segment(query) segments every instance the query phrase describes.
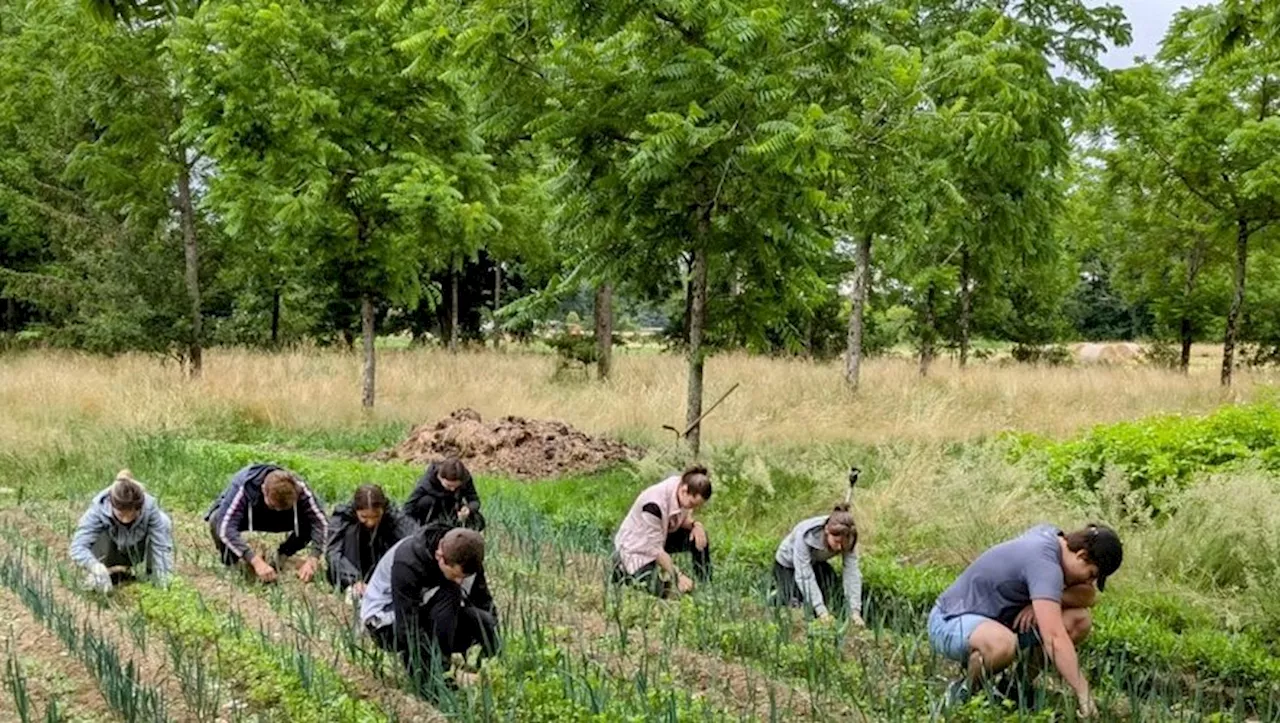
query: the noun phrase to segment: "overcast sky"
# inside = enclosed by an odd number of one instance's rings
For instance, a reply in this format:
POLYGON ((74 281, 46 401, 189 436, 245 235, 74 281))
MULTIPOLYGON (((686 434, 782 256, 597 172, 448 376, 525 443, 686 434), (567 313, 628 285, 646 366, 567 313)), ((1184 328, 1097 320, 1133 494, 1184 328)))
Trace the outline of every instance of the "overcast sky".
POLYGON ((1090 5, 1099 5, 1107 3, 1116 4, 1122 7, 1132 27, 1133 42, 1128 47, 1111 49, 1102 59, 1107 66, 1113 68, 1120 68, 1132 65, 1135 56, 1144 56, 1150 58, 1154 56, 1175 12, 1185 6, 1195 6, 1205 4, 1204 0, 1090 0, 1090 5))

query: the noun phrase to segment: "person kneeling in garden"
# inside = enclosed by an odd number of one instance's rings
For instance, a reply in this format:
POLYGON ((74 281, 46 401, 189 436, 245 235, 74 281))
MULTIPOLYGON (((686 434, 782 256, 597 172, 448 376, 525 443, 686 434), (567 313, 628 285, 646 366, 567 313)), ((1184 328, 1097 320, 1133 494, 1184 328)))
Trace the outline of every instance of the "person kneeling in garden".
POLYGON ((366 483, 357 489, 351 502, 336 507, 330 521, 329 538, 326 552, 328 581, 342 591, 349 591, 352 597, 358 598, 363 595, 368 581, 380 559, 396 542, 413 534, 417 526, 391 504, 380 486, 366 483))
POLYGON ((296 571, 300 580, 309 582, 319 568, 327 536, 327 520, 320 500, 304 481, 291 471, 269 464, 257 464, 243 468, 232 477, 228 486, 210 508, 204 517, 210 524, 210 531, 224 564, 229 566, 241 562, 248 564, 261 582, 274 582, 278 576, 276 568, 254 552, 241 536, 242 532, 290 533, 277 549, 277 565, 280 558, 293 556, 311 543, 311 555, 296 571))
POLYGON ((1027 663, 1034 679, 1044 658, 1050 659, 1077 697, 1080 713, 1087 717, 1097 712, 1088 684, 1081 671, 1075 646, 1086 638, 1091 628, 1090 608, 1110 577, 1122 564, 1123 550, 1119 536, 1109 527, 1093 524, 1069 534, 1051 525, 1037 525, 1019 537, 993 547, 978 557, 938 599, 928 618, 929 639, 935 652, 964 665, 964 676, 948 687, 946 704, 959 706, 991 676, 1012 666, 1020 650, 1031 653, 1027 663))
POLYGON ((807 605, 817 618, 824 621, 832 619, 831 606, 839 607, 842 599, 847 605, 851 622, 862 627, 862 578, 856 553, 857 533, 856 524, 847 504, 836 505, 830 514, 807 519, 798 524, 782 542, 776 552, 773 572, 776 604, 794 606, 807 605), (843 558, 843 590, 836 582, 836 574, 828 560, 838 555, 843 558))
MULTIPOLYGON (((407 669, 428 694, 444 672, 451 670, 454 655, 465 656, 473 646, 480 646, 482 656, 496 655, 499 647, 497 612, 484 575, 485 540, 479 532, 436 522, 397 542, 379 561, 361 602, 360 621, 380 648, 399 653, 407 669)), ((471 682, 470 673, 452 670, 456 682, 471 682)))
POLYGON ((485 528, 485 520, 480 511, 480 501, 470 472, 459 459, 453 457, 430 464, 405 503, 404 512, 419 525, 426 526, 439 521, 480 531, 485 528))
POLYGON ((711 498, 712 486, 706 467, 694 465, 678 476, 671 477, 642 491, 633 504, 615 536, 614 569, 612 579, 615 584, 641 584, 654 594, 663 597, 669 594, 672 580, 681 593, 692 592, 695 582, 675 567, 671 553, 691 552, 694 576, 702 583, 711 579, 711 563, 708 537, 702 524, 693 519, 692 513, 711 498))
POLYGON ((160 508, 155 498, 146 492, 140 483, 133 479, 129 470, 121 470, 112 485, 95 496, 87 511, 81 517, 70 544, 70 558, 89 572, 86 586, 107 593, 116 585, 133 579, 133 567, 145 563, 147 574, 160 584, 166 584, 173 570, 174 550, 171 519, 160 508))

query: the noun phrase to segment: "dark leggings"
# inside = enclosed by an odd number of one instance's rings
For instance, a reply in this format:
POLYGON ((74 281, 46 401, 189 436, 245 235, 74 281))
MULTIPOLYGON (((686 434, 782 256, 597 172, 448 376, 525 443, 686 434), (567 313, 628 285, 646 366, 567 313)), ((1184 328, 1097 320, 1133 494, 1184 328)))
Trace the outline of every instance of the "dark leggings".
MULTIPOLYGON (((831 565, 824 561, 814 561, 812 567, 817 584, 822 593, 826 607, 833 614, 838 614, 845 609, 844 592, 841 579, 831 565)), ((786 567, 775 561, 773 568, 773 589, 777 592, 773 602, 778 606, 805 607, 812 613, 812 606, 805 601, 795 579, 795 569, 786 567)))
MULTIPOLYGON (((664 543, 664 550, 669 554, 687 552, 691 554, 694 578, 700 582, 709 582, 712 577, 712 568, 709 539, 706 549, 698 550, 693 542, 691 530, 679 527, 676 531, 668 534, 664 543)), ((630 574, 626 573, 619 561, 615 563, 612 576, 613 583, 637 585, 660 597, 665 597, 670 591, 671 583, 661 579, 656 561, 647 564, 630 574)))

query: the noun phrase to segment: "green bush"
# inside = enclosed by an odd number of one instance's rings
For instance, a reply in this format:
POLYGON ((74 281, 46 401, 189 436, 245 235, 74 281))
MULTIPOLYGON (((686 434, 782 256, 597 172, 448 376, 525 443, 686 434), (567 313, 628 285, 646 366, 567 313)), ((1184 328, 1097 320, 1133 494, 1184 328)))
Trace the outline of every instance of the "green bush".
MULTIPOLYGON (((1099 494, 1109 474, 1117 474, 1123 482, 1124 505, 1128 514, 1158 516, 1167 512, 1172 496, 1188 485, 1195 473, 1225 468, 1246 460, 1258 460, 1269 470, 1280 470, 1280 408, 1266 402, 1252 405, 1230 406, 1204 417, 1163 416, 1129 422, 1097 426, 1081 438, 1065 442, 1040 444, 1047 481, 1054 487, 1072 493, 1099 494)), ((1024 455, 1037 446, 1023 437, 1014 454, 1024 455)))

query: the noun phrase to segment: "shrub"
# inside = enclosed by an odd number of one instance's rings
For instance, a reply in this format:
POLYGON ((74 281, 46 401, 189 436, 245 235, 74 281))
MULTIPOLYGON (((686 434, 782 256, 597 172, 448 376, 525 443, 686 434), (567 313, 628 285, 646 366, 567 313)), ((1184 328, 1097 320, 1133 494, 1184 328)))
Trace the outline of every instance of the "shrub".
MULTIPOLYGON (((1140 509, 1127 509, 1128 514, 1159 516, 1167 511, 1176 492, 1187 486, 1195 472, 1224 468, 1249 459, 1256 459, 1269 469, 1280 469, 1280 409, 1271 404, 1260 404, 1226 407, 1206 417, 1162 416, 1131 422, 1097 426, 1080 439, 1043 445, 1046 478, 1052 486, 1068 492, 1098 494, 1110 470, 1115 470, 1124 482, 1123 493, 1136 492, 1140 509)), ((1020 443, 1020 453, 1025 453, 1029 446, 1025 441, 1020 443)))

